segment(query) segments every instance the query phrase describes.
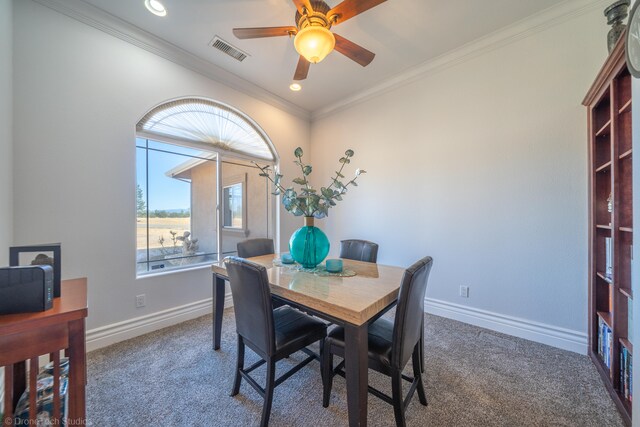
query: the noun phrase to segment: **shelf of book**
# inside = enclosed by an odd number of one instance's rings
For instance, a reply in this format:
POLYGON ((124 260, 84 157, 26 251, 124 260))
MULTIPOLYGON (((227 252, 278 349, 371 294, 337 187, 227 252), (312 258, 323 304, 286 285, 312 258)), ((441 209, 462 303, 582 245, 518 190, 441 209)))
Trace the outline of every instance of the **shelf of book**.
POLYGON ((606 312, 598 311, 597 314, 600 319, 601 319, 610 329, 612 324, 613 326, 612 317, 612 316, 610 312, 606 312))
POLYGON ((620 344, 626 348, 627 348, 630 353, 633 353, 633 347, 632 343, 625 338, 620 338, 620 344))
POLYGON ((620 373, 618 393, 619 396, 626 408, 631 409, 633 398, 633 385, 632 378, 633 374, 632 359, 632 345, 627 339, 620 339, 621 346, 620 355, 620 373))

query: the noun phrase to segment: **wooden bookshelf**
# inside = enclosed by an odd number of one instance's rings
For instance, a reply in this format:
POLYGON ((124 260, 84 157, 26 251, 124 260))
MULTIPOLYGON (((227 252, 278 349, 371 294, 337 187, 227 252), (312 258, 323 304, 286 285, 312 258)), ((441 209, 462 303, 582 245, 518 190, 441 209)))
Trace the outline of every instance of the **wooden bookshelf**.
POLYGON ((632 144, 631 121, 632 102, 631 77, 626 67, 624 43, 627 38, 623 35, 603 66, 583 102, 588 111, 589 159, 590 165, 589 218, 589 353, 610 395, 616 404, 626 424, 631 425, 632 414, 630 401, 626 398, 621 378, 621 355, 624 349, 631 354, 634 346, 629 340, 629 310, 632 306, 631 277, 631 265, 633 237, 632 172, 632 144), (611 329, 610 368, 606 365, 599 353, 599 322, 601 318, 611 329), (610 255, 607 257, 607 241, 609 241, 610 255))

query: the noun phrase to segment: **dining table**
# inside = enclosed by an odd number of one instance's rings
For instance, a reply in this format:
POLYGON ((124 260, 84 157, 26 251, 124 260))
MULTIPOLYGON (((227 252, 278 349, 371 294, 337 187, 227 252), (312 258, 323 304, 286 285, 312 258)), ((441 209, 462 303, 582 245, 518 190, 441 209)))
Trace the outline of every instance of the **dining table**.
MULTIPOLYGON (((345 330, 345 371, 347 390, 347 403, 349 426, 367 426, 368 364, 368 325, 388 311, 396 304, 404 268, 343 259, 343 272, 353 274, 349 277, 342 275, 330 274, 320 269, 316 271, 302 269, 295 265, 282 264, 277 255, 270 254, 247 259, 267 268, 271 293, 274 298, 334 324, 343 326, 345 330)), ((225 281, 229 279, 223 260, 212 264, 213 278, 213 348, 219 351, 221 342, 222 324, 225 296, 225 281)))

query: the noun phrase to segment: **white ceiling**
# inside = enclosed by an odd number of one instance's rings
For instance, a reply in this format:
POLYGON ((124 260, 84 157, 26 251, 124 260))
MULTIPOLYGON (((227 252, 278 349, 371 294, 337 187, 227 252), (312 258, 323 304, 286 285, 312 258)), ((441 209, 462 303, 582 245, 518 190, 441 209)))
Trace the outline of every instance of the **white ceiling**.
MULTIPOLYGON (((311 112, 327 106, 382 82, 410 68, 421 64, 563 1, 555 0, 390 0, 344 23, 333 27, 333 31, 376 53, 374 61, 364 68, 335 51, 319 64, 312 65, 307 79, 302 82, 303 91, 293 93, 289 88, 298 59, 292 40, 286 37, 239 40, 232 34, 233 27, 252 27, 294 25, 295 5, 289 0, 162 0, 168 12, 165 18, 154 16, 145 9, 143 0, 83 0, 255 84, 280 97, 311 112), (240 63, 208 45, 216 34, 252 56, 240 63)), ((340 0, 326 0, 330 7, 337 5, 340 0)))

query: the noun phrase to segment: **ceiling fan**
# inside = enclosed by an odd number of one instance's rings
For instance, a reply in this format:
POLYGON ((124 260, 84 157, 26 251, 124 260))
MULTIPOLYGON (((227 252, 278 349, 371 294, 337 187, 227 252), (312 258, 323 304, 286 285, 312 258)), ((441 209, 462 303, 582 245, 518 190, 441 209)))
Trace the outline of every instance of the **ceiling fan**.
POLYGON ((345 0, 331 9, 323 0, 292 0, 297 9, 295 16, 296 26, 245 28, 233 28, 233 34, 240 39, 247 39, 280 36, 295 36, 294 45, 300 56, 293 80, 305 80, 308 74, 310 63, 317 63, 321 61, 334 49, 361 65, 366 66, 374 59, 375 54, 339 35, 330 31, 332 26, 341 23, 382 3, 387 0, 345 0))

